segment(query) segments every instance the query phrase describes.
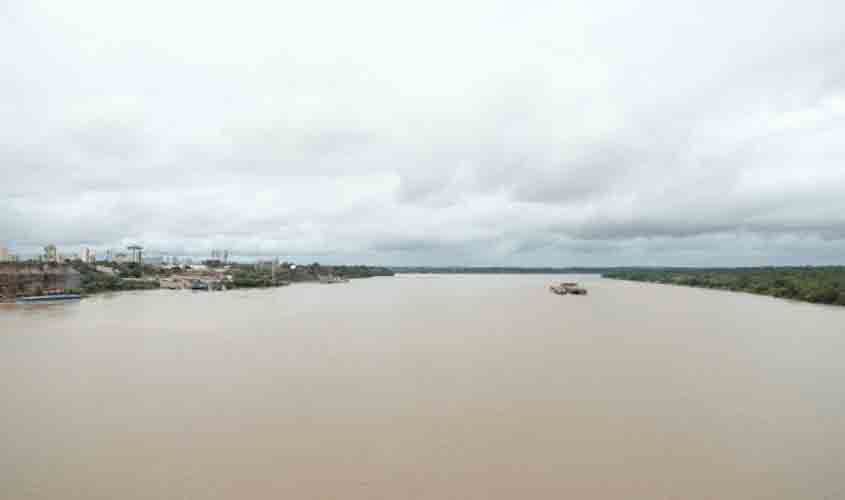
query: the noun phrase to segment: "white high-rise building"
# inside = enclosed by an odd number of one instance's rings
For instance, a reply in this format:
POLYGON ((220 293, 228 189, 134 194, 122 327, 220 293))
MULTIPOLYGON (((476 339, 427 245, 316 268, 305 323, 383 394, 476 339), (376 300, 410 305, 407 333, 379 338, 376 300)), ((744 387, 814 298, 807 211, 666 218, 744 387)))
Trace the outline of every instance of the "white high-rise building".
POLYGON ((163 262, 165 265, 174 266, 179 265, 180 261, 178 257, 174 255, 167 255, 163 257, 163 262))
POLYGON ((92 249, 88 248, 84 248, 84 249, 80 251, 79 259, 83 262, 88 263, 94 263, 96 260, 96 252, 92 249))

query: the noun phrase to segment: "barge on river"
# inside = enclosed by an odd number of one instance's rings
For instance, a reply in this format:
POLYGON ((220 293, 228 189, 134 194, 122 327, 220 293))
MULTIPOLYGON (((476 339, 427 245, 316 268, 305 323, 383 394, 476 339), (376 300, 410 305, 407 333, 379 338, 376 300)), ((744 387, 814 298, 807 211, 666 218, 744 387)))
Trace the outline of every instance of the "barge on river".
POLYGON ((561 282, 560 284, 554 285, 549 286, 549 290, 553 293, 559 295, 587 295, 587 291, 585 288, 578 286, 578 284, 574 282, 561 282))

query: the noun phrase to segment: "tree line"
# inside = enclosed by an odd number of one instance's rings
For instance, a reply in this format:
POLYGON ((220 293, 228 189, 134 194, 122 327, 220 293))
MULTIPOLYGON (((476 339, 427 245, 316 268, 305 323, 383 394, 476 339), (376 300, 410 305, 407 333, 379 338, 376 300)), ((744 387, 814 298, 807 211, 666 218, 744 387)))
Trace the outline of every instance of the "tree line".
POLYGON ((699 269, 682 268, 629 269, 607 272, 602 275, 607 278, 708 288, 752 293, 815 303, 826 304, 845 305, 845 266, 816 266, 812 267, 778 267, 699 269))

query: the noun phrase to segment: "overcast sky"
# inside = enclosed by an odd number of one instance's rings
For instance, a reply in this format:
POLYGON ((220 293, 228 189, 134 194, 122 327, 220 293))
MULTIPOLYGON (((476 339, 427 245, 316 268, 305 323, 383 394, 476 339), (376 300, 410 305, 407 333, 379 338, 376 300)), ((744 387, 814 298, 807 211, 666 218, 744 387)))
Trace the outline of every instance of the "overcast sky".
POLYGON ((743 265, 844 263, 845 252, 845 3, 829 1, 468 1, 358 1, 0 0, 0 244, 26 254, 52 241, 67 252, 85 245, 101 249, 139 242, 152 252, 204 256, 213 248, 229 248, 234 255, 398 265, 743 265))

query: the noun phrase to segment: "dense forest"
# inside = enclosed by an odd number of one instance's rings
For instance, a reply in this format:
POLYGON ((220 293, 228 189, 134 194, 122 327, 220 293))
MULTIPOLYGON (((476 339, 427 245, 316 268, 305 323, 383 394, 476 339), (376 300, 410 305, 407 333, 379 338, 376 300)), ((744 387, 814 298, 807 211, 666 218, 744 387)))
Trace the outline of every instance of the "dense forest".
POLYGON ((832 266, 828 267, 771 267, 749 268, 699 269, 680 268, 628 269, 605 272, 603 276, 608 278, 709 288, 752 293, 816 303, 845 305, 845 266, 832 266))

